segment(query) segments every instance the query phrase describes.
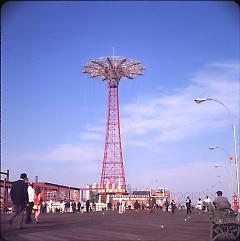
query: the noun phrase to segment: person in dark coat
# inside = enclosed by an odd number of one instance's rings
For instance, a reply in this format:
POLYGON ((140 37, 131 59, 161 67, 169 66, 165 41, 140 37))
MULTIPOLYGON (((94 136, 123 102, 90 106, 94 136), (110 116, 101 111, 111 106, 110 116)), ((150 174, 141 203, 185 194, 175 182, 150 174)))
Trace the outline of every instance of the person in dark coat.
POLYGON ((76 211, 76 203, 73 199, 71 206, 72 206, 72 212, 75 213, 76 211))
POLYGON ((174 200, 172 200, 170 204, 171 206, 171 213, 174 214, 176 205, 174 200))
POLYGON ((28 193, 27 188, 28 190, 28 185, 26 181, 27 177, 27 174, 24 173, 20 175, 20 179, 17 181, 13 182, 10 193, 11 199, 13 203, 14 207, 14 214, 11 218, 9 222, 12 224, 14 219, 17 217, 19 218, 18 223, 18 228, 23 228, 24 210, 28 202, 28 193))
POLYGON ((167 198, 166 197, 165 206, 165 211, 168 212, 169 204, 169 202, 167 198))
POLYGON ((79 213, 81 210, 81 205, 80 200, 77 204, 77 209, 79 213))
POLYGON ((153 199, 151 198, 149 201, 149 205, 150 213, 153 213, 154 203, 153 199))
POLYGON ((137 199, 134 203, 134 205, 133 205, 135 210, 141 209, 140 208, 140 204, 137 199))
POLYGON ((89 212, 90 202, 88 199, 86 202, 86 211, 89 212))
POLYGON ((187 214, 191 213, 191 198, 190 200, 189 195, 186 200, 186 202, 187 214))
POLYGON ((108 209, 108 210, 112 210, 112 203, 109 201, 107 205, 108 209))

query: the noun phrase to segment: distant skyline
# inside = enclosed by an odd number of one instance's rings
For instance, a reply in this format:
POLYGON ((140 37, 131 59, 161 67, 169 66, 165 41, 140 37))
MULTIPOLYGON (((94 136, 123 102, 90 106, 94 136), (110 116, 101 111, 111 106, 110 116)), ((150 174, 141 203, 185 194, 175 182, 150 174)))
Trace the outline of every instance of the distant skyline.
POLYGON ((10 170, 10 180, 16 180, 22 172, 26 172, 32 181, 37 175, 41 181, 81 187, 100 181, 105 137, 107 102, 107 83, 96 79, 90 79, 82 72, 82 66, 93 58, 112 55, 113 46, 116 55, 138 60, 145 66, 145 74, 133 80, 121 80, 119 87, 120 111, 120 121, 126 182, 134 189, 147 189, 151 187, 167 187, 173 192, 205 192, 221 189, 227 194, 229 174, 223 166, 229 167, 227 155, 220 150, 209 150, 208 146, 221 146, 233 155, 233 137, 230 119, 222 106, 210 101, 197 105, 193 100, 198 97, 215 98, 224 103, 230 110, 237 128, 238 146, 239 151, 239 129, 240 113, 239 109, 240 41, 239 6, 233 2, 223 1, 188 1, 184 2, 166 1, 107 1, 98 2, 78 1, 74 2, 62 1, 57 2, 11 1, 4 4, 1 10, 2 22, 2 171, 10 170), (217 163, 223 168, 213 168, 217 163))

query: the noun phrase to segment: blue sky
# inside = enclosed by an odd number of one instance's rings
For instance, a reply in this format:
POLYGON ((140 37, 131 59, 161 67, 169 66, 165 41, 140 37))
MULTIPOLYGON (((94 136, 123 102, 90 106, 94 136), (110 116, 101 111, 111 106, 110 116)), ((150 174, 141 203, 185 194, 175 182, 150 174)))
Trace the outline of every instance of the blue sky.
POLYGON ((108 1, 104 2, 72 1, 49 2, 14 1, 5 3, 2 9, 2 160, 2 170, 10 169, 11 180, 18 178, 20 172, 27 172, 32 181, 37 174, 40 180, 62 184, 82 187, 89 183, 98 182, 100 178, 104 144, 107 103, 107 86, 105 82, 89 78, 81 72, 81 67, 93 58, 111 55, 114 46, 116 55, 139 60, 145 67, 145 74, 133 80, 122 80, 119 89, 122 141, 126 180, 133 188, 147 188, 151 186, 167 187, 174 192, 203 192, 220 188, 226 191, 228 184, 228 175, 224 168, 213 169, 213 165, 217 163, 229 168, 226 155, 220 150, 208 151, 208 145, 215 145, 225 148, 229 153, 233 153, 233 137, 230 120, 221 105, 211 101, 197 105, 192 101, 198 97, 216 98, 221 101, 230 109, 235 123, 239 126, 239 57, 240 43, 239 8, 235 3, 220 1, 193 2, 141 1, 108 1))

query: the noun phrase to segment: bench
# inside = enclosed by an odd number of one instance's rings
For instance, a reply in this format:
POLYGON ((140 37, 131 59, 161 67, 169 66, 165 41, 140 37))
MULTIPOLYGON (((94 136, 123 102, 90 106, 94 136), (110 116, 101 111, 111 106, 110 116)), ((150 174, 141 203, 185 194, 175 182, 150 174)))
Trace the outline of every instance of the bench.
POLYGON ((215 208, 212 206, 208 206, 208 210, 210 221, 210 241, 224 240, 240 240, 240 230, 239 213, 238 216, 231 210, 228 209, 222 210, 213 209, 215 208))

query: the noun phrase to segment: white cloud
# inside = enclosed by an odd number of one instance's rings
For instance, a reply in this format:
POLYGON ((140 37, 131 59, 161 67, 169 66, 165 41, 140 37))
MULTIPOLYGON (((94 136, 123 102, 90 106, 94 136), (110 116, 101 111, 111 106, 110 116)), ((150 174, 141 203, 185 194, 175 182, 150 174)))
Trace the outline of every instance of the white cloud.
POLYGON ((63 144, 56 147, 49 152, 45 155, 45 158, 49 160, 56 160, 63 161, 67 160, 74 161, 85 161, 83 162, 90 161, 94 161, 99 159, 99 156, 102 151, 99 147, 99 146, 88 144, 63 144))
POLYGON ((103 121, 100 121, 100 124, 97 126, 89 126, 85 127, 85 131, 81 132, 79 135, 80 140, 95 142, 101 141, 104 140, 105 136, 106 127, 103 121))
POLYGON ((69 143, 65 144, 61 144, 57 146, 43 152, 26 153, 21 155, 19 155, 17 159, 22 160, 30 160, 48 162, 71 162, 82 163, 86 166, 89 165, 85 163, 90 163, 97 161, 101 158, 103 151, 102 152, 102 147, 101 143, 100 145, 92 143, 69 143))
POLYGON ((94 132, 83 132, 80 134, 80 138, 83 140, 92 141, 100 141, 104 140, 104 136, 102 134, 94 132))
POLYGON ((164 95, 160 95, 152 97, 143 97, 139 100, 122 107, 121 119, 122 127, 122 132, 125 139, 125 143, 130 145, 133 139, 137 139, 140 144, 145 139, 147 134, 153 137, 148 138, 151 142, 150 146, 161 142, 162 143, 178 141, 193 137, 209 130, 213 132, 225 127, 229 124, 230 121, 224 108, 217 103, 208 103, 196 104, 193 100, 198 97, 212 98, 220 100, 228 106, 235 119, 238 114, 239 92, 239 85, 237 76, 239 75, 239 66, 234 64, 222 63, 215 63, 209 65, 203 70, 194 74, 189 81, 189 85, 184 88, 172 90, 172 94, 164 95))

